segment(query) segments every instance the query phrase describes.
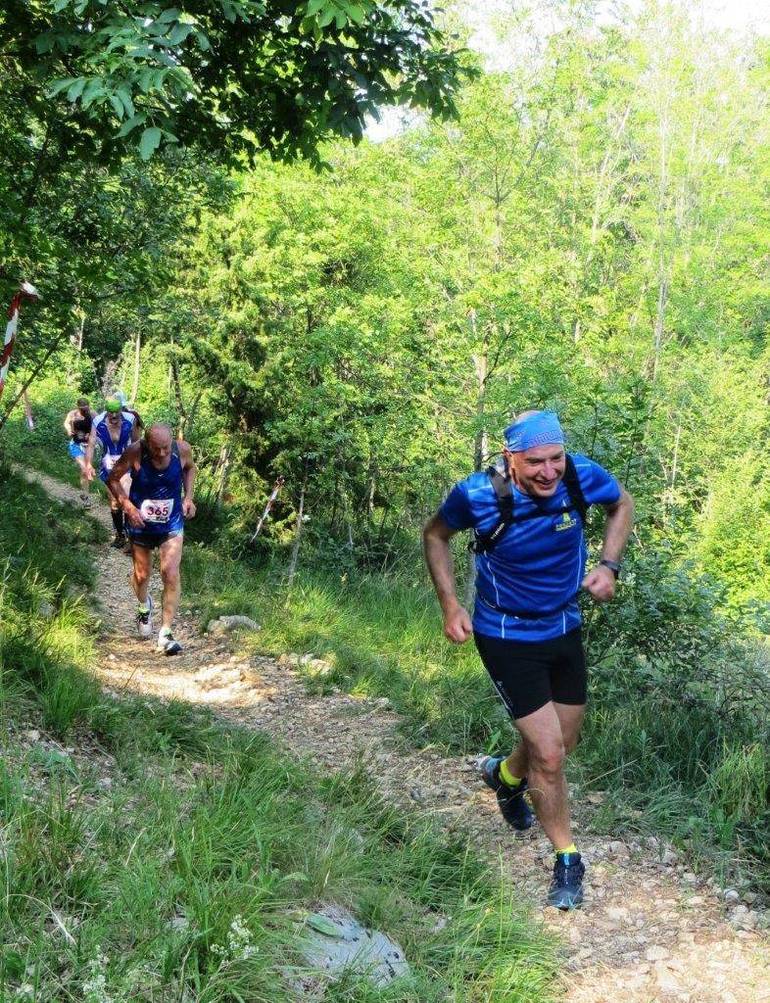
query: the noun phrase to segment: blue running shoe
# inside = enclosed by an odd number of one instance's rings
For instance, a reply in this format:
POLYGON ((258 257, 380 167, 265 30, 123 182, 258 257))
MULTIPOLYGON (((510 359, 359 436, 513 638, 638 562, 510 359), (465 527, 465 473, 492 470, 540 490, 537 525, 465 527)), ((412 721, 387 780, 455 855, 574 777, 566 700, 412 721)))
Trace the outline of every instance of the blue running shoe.
POLYGON ((485 757, 480 764, 481 777, 485 784, 495 792, 501 813, 506 822, 518 831, 525 831, 532 826, 534 818, 533 814, 524 796, 527 789, 526 777, 516 788, 511 788, 500 778, 499 769, 504 757, 485 757))
POLYGON ((585 872, 585 866, 582 861, 579 853, 562 853, 556 855, 556 861, 554 865, 553 879, 548 894, 548 905, 564 910, 579 908, 583 902, 583 880, 585 872))

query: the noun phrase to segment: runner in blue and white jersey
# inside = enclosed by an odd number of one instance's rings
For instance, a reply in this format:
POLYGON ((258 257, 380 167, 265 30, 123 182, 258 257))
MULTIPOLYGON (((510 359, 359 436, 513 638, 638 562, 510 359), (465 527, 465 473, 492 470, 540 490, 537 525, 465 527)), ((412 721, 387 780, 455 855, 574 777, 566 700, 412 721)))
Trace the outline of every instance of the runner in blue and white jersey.
MULTIPOLYGON (((138 438, 139 430, 133 415, 123 409, 120 401, 116 398, 109 398, 105 403, 105 410, 94 418, 86 449, 85 463, 87 472, 92 479, 95 474, 93 463, 94 452, 98 447, 101 451, 99 478, 106 484, 110 472, 117 461, 130 444, 138 438)), ((123 511, 111 492, 109 497, 115 536, 111 546, 120 549, 126 545, 123 511)))
POLYGON ((548 903, 566 909, 582 904, 584 866, 572 838, 567 790, 563 770, 564 756, 576 745, 586 704, 586 669, 577 596, 582 588, 598 603, 613 599, 622 554, 633 525, 633 500, 612 475, 586 456, 565 453, 563 431, 553 411, 527 411, 506 428, 502 467, 473 474, 455 486, 423 533, 426 558, 443 611, 445 636, 459 644, 474 636, 479 654, 523 741, 509 757, 489 757, 482 762, 482 780, 495 791, 503 817, 517 830, 530 828, 533 816, 523 794, 528 790, 538 818, 557 851, 548 903), (457 600, 449 541, 454 534, 470 528, 475 532, 476 600, 472 618, 457 600), (592 504, 602 505, 607 513, 601 559, 588 571, 584 524, 586 512, 592 504))

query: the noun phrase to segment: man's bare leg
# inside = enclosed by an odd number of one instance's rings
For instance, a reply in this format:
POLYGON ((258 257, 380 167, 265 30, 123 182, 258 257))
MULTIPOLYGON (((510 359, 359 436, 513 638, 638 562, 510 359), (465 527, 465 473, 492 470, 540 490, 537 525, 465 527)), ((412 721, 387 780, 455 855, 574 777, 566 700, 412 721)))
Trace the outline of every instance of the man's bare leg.
POLYGON ((180 568, 183 545, 183 534, 172 537, 160 546, 160 570, 163 583, 162 618, 162 627, 170 630, 178 608, 181 591, 181 583, 180 568))
POLYGON ((85 461, 85 457, 76 457, 76 463, 79 469, 79 477, 81 494, 89 498, 90 488, 90 481, 86 474, 85 461))
MULTIPOLYGON (((572 841, 568 795, 563 767, 566 753, 566 744, 559 715, 554 704, 550 702, 514 723, 522 736, 526 752, 527 775, 530 795, 535 812, 546 834, 557 850, 570 846, 572 841)), ((576 736, 574 727, 569 729, 574 743, 576 736)))
POLYGON ((149 548, 139 546, 134 544, 132 548, 133 568, 130 578, 130 583, 140 605, 146 606, 147 602, 148 588, 151 574, 152 552, 149 548))
MULTIPOLYGON (((585 713, 585 704, 578 705, 562 704, 554 702, 553 706, 559 719, 565 751, 567 755, 573 751, 576 746, 585 713)), ((526 744, 523 739, 519 745, 505 761, 509 775, 520 778, 528 777, 528 753, 526 744)))

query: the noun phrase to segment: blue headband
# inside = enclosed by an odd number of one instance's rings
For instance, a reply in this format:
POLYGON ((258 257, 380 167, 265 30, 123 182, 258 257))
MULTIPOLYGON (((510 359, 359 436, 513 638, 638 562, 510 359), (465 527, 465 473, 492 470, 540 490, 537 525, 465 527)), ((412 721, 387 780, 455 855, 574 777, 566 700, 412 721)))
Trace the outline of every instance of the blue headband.
POLYGON ((564 434, 557 415, 551 411, 539 411, 531 415, 515 421, 505 429, 504 438, 506 448, 512 452, 520 452, 539 446, 555 444, 565 444, 564 434))

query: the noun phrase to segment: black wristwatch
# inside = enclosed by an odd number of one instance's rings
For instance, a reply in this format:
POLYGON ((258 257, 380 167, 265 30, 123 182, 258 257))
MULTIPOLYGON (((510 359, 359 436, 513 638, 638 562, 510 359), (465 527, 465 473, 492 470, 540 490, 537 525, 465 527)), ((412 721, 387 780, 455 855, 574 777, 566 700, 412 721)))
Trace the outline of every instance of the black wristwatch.
POLYGON ((617 562, 608 559, 602 558, 598 563, 610 569, 613 573, 616 580, 618 579, 621 568, 621 564, 617 562))

